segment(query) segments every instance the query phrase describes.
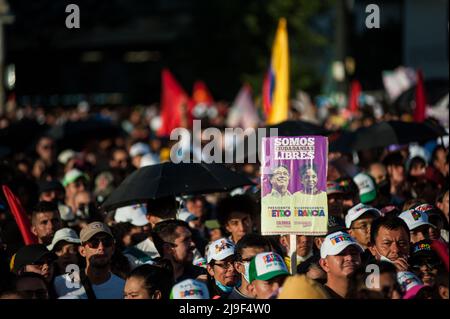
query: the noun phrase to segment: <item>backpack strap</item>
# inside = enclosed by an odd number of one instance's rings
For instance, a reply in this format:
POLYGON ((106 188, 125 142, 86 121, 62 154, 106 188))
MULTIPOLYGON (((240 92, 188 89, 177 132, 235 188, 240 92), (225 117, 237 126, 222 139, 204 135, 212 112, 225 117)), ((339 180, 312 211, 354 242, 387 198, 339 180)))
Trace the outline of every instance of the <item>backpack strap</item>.
POLYGON ((91 283, 89 279, 85 273, 85 271, 81 271, 80 274, 80 279, 83 286, 87 295, 88 299, 97 299, 91 283))

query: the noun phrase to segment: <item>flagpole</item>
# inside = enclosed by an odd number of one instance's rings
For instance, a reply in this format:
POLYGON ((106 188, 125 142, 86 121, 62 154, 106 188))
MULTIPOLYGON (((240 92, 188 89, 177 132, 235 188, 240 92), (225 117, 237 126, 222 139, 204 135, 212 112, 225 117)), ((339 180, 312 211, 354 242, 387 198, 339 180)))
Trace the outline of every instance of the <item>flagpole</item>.
POLYGON ((289 271, 290 271, 292 275, 295 275, 297 271, 297 253, 296 249, 297 245, 297 236, 296 234, 292 235, 293 234, 289 235, 290 244, 289 247, 290 267, 289 271))

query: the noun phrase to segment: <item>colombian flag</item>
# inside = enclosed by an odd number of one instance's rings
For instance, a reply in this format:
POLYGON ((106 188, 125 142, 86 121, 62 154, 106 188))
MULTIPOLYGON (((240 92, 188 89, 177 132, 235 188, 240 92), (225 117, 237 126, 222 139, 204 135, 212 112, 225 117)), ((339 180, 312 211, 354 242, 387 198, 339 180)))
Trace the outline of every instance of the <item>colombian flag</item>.
POLYGON ((286 18, 280 18, 272 50, 271 64, 266 74, 263 85, 263 105, 267 124, 271 125, 279 123, 288 119, 289 82, 289 61, 288 38, 286 22, 286 18))

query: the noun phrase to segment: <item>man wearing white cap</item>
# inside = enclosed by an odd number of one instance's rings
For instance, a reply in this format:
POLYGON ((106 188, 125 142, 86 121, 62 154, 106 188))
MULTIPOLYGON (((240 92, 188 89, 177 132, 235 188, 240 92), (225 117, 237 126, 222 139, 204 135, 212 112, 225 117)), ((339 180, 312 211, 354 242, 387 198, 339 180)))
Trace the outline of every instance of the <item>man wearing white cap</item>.
POLYGON ((118 223, 125 222, 130 222, 133 226, 142 227, 148 224, 148 221, 146 217, 147 210, 145 204, 134 204, 127 206, 117 208, 114 216, 114 220, 118 223))
POLYGON ((346 226, 350 235, 365 249, 368 247, 370 240, 370 228, 373 220, 381 216, 381 214, 379 210, 371 206, 360 203, 351 208, 346 215, 345 220, 346 226))
MULTIPOLYGON (((134 239, 138 237, 145 236, 149 229, 148 225, 146 204, 140 203, 117 208, 114 215, 115 222, 120 223, 130 223, 132 226, 128 237, 130 242, 132 241, 131 237, 132 235, 134 239)), ((131 267, 133 269, 140 265, 147 264, 151 264, 155 254, 143 251, 135 246, 129 246, 123 252, 128 259, 131 267)))
POLYGON ((170 295, 170 299, 209 299, 210 297, 209 292, 207 286, 203 282, 196 280, 191 279, 187 279, 174 285, 171 291, 170 295))
POLYGON ((141 142, 140 142, 133 144, 130 148, 129 153, 131 160, 132 164, 135 168, 139 168, 144 166, 156 164, 159 162, 159 159, 152 153, 148 144, 141 142))
POLYGON ((89 179, 87 175, 78 169, 74 168, 67 172, 64 176, 62 183, 66 191, 66 195, 65 204, 72 208, 75 211, 76 206, 74 202, 75 201, 74 196, 79 192, 86 191, 88 187, 87 183, 89 179))
POLYGON ((219 298, 224 298, 230 294, 240 278, 234 266, 235 256, 235 246, 229 239, 221 238, 211 243, 207 248, 207 260, 208 282, 210 293, 214 299, 219 298))
POLYGON ((250 283, 248 287, 249 293, 253 295, 257 299, 269 299, 277 295, 281 286, 290 274, 286 265, 281 256, 273 252, 265 252, 257 254, 250 262, 249 269, 249 281, 250 283))
POLYGON ((47 249, 55 253, 57 257, 56 263, 58 267, 58 270, 61 275, 55 277, 54 284, 55 291, 58 296, 62 296, 72 291, 77 289, 75 283, 80 283, 79 274, 71 271, 75 270, 74 265, 78 267, 79 263, 78 256, 78 247, 81 243, 80 239, 75 231, 69 228, 62 228, 55 233, 51 244, 47 246, 47 249))
POLYGON ((327 281, 324 287, 332 298, 337 299, 346 298, 350 287, 351 277, 361 265, 361 253, 363 252, 363 248, 357 243, 355 239, 345 232, 340 231, 333 233, 326 236, 320 250, 320 265, 327 274, 327 281))
POLYGON ((436 228, 435 226, 428 222, 428 214, 419 210, 411 209, 401 213, 399 216, 407 225, 409 229, 410 233, 410 242, 413 244, 420 241, 424 240, 429 239, 429 231, 430 227, 436 228))

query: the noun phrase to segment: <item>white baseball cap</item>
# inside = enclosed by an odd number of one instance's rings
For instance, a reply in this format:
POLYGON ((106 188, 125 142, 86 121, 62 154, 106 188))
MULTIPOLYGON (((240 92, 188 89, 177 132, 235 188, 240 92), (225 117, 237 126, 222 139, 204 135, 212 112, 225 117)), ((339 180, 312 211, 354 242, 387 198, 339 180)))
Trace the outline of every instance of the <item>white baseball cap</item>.
POLYGON ((71 183, 75 182, 78 178, 84 178, 87 182, 89 179, 88 175, 78 169, 74 168, 74 169, 69 170, 64 176, 62 183, 64 187, 65 187, 71 183))
POLYGON ((139 142, 134 144, 130 147, 129 153, 130 157, 136 157, 134 156, 149 154, 150 152, 150 146, 142 142, 139 142))
POLYGON ((173 286, 170 295, 170 299, 209 299, 209 292, 207 287, 204 283, 197 280, 191 279, 187 279, 178 283, 173 286))
POLYGON ((69 149, 66 149, 59 154, 58 158, 57 158, 60 163, 65 165, 70 159, 74 158, 79 154, 73 150, 69 149))
POLYGON ((148 221, 146 217, 147 211, 145 204, 135 204, 127 206, 116 209, 114 220, 119 223, 122 222, 128 222, 135 226, 143 226, 148 224, 148 221))
POLYGON ((434 228, 435 228, 435 226, 428 222, 428 213, 413 209, 409 210, 405 211, 400 214, 399 217, 405 221, 410 231, 414 230, 414 229, 423 225, 428 225, 434 228))
POLYGON ((80 238, 79 238, 77 234, 73 229, 67 228, 63 228, 55 232, 53 239, 51 244, 47 246, 48 250, 52 251, 56 244, 61 241, 65 241, 69 243, 77 244, 81 244, 80 238))
POLYGON ((362 252, 365 250, 357 243, 355 239, 346 232, 338 231, 339 232, 332 233, 325 237, 324 241, 320 249, 321 258, 325 258, 328 256, 334 256, 339 254, 347 247, 352 245, 358 248, 362 252))
POLYGON ((377 218, 381 216, 381 212, 377 209, 371 206, 360 203, 350 209, 345 217, 345 223, 348 230, 351 226, 352 222, 356 220, 364 214, 369 212, 374 214, 377 218))
POLYGON ((182 220, 188 223, 191 221, 197 220, 198 218, 198 217, 191 213, 187 211, 182 211, 178 213, 177 219, 182 220))
POLYGON ((256 255, 251 261, 249 265, 249 281, 250 283, 256 280, 262 280, 266 281, 278 276, 285 275, 290 275, 286 265, 282 257, 276 253, 272 252, 265 252, 256 255))
POLYGON ((235 246, 229 239, 225 238, 222 238, 215 241, 210 244, 209 245, 207 249, 207 262, 210 263, 212 259, 213 260, 222 260, 230 256, 235 254, 235 246))

